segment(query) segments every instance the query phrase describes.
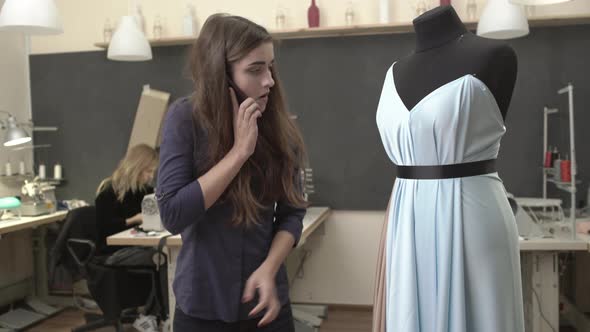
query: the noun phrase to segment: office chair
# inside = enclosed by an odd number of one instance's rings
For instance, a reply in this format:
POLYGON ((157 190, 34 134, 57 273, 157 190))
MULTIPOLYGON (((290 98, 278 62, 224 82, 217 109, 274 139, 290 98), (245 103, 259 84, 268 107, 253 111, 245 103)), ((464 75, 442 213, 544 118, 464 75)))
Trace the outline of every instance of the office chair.
MULTIPOLYGON (((102 316, 82 326, 73 328, 73 332, 91 331, 106 326, 114 326, 117 332, 123 331, 122 324, 127 318, 131 323, 138 315, 123 315, 124 309, 137 308, 143 306, 150 312, 156 308, 160 319, 166 319, 167 311, 163 304, 164 302, 161 290, 159 273, 154 266, 116 266, 105 264, 109 255, 100 255, 101 248, 97 248, 98 238, 96 211, 94 205, 71 210, 68 214, 57 241, 52 254, 62 259, 54 259, 69 267, 72 273, 87 281, 90 293, 102 312, 102 316)), ((164 263, 166 255, 159 250, 160 257, 164 257, 164 263)), ((87 315, 87 321, 90 320, 91 315, 87 315)))

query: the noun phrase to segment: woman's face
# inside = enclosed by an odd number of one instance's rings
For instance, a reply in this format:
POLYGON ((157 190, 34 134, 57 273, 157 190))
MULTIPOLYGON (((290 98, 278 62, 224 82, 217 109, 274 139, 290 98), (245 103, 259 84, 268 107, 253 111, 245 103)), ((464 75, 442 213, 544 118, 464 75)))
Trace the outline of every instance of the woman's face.
POLYGON ((152 182, 156 169, 156 167, 154 166, 143 170, 141 177, 142 184, 149 184, 152 182))
POLYGON ((268 102, 268 98, 270 90, 275 84, 274 80, 272 76, 271 69, 274 63, 274 50, 272 42, 265 42, 253 50, 243 58, 235 62, 232 66, 232 78, 236 84, 246 96, 254 99, 260 106, 261 112, 265 111, 268 102))

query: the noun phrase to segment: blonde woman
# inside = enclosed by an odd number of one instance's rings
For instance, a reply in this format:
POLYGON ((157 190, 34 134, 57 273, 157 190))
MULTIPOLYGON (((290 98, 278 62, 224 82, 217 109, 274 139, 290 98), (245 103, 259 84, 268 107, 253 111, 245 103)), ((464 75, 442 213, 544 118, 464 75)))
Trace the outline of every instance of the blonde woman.
POLYGON ((113 253, 118 247, 110 248, 105 245, 107 237, 142 223, 141 214, 141 203, 144 196, 154 191, 151 185, 158 162, 157 151, 144 143, 131 148, 110 177, 102 181, 98 188, 95 203, 97 214, 97 222, 100 242, 97 247, 101 253, 113 253))
MULTIPOLYGON (((104 264, 119 266, 129 266, 150 267, 157 270, 153 260, 156 250, 148 247, 109 247, 105 245, 107 237, 142 223, 141 212, 141 203, 145 195, 153 193, 154 189, 151 185, 158 163, 158 154, 151 146, 140 144, 131 148, 110 177, 102 181, 98 188, 95 202, 97 217, 97 226, 99 234, 99 243, 97 247, 99 254, 110 254, 104 264)), ((128 305, 135 304, 139 306, 143 305, 150 294, 152 287, 151 276, 144 274, 129 273, 128 281, 123 285, 119 285, 120 291, 118 295, 122 302, 128 305)), ((157 320, 155 316, 148 314, 156 313, 157 308, 152 308, 153 312, 139 315, 133 326, 142 331, 149 332, 157 332, 157 320)), ((160 286, 159 293, 163 302, 167 296, 166 289, 167 279, 165 274, 166 268, 161 268, 156 281, 160 286)))

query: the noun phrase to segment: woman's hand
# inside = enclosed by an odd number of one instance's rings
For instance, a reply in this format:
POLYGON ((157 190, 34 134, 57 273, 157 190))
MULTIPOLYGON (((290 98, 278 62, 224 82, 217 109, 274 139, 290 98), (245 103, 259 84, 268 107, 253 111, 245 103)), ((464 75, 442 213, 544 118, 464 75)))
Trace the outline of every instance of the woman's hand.
POLYGON ((126 222, 127 226, 133 226, 142 224, 142 222, 143 222, 141 213, 139 213, 131 217, 126 219, 126 222))
POLYGON ((248 159, 253 153, 255 149, 258 135, 258 129, 257 120, 262 114, 259 105, 251 98, 247 98, 240 106, 238 104, 235 92, 232 88, 229 88, 232 103, 233 113, 234 143, 233 149, 237 151, 244 161, 248 159))
POLYGON ((254 298, 255 292, 257 289, 259 294, 259 302, 253 310, 249 314, 249 316, 253 316, 266 308, 266 312, 262 319, 259 321, 258 326, 261 327, 271 323, 279 314, 281 307, 280 302, 278 298, 275 281, 275 274, 263 264, 250 276, 246 283, 244 292, 242 302, 249 302, 254 298))

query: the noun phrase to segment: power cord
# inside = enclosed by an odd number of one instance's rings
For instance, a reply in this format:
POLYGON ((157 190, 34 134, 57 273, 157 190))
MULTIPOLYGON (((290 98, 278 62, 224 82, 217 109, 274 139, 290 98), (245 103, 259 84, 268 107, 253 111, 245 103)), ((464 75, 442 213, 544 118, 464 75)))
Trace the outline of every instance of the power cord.
POLYGON ((301 260, 298 265, 296 271, 295 276, 293 280, 289 286, 290 289, 292 289, 293 285, 298 278, 302 278, 304 274, 303 267, 306 260, 311 253, 311 250, 307 250, 302 248, 302 256, 301 260))
POLYGON ((555 328, 553 327, 543 313, 540 298, 533 285, 532 289, 538 304, 540 315, 542 318, 551 329, 554 332, 556 332, 555 328))

